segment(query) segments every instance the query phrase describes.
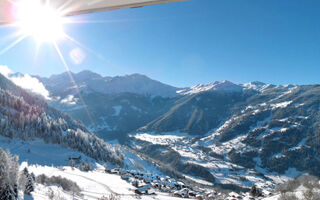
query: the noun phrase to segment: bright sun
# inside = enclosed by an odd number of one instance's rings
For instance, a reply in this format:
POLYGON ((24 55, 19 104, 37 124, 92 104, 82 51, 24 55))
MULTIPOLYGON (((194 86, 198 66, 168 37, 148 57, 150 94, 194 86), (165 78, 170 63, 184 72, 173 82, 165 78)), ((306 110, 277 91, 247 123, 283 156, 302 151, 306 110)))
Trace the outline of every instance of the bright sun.
POLYGON ((41 4, 40 0, 24 0, 16 4, 16 13, 18 21, 17 24, 20 28, 23 34, 27 36, 31 36, 35 38, 36 41, 41 43, 44 42, 55 42, 60 39, 64 37, 63 23, 65 23, 64 19, 57 10, 52 9, 48 4, 41 4))

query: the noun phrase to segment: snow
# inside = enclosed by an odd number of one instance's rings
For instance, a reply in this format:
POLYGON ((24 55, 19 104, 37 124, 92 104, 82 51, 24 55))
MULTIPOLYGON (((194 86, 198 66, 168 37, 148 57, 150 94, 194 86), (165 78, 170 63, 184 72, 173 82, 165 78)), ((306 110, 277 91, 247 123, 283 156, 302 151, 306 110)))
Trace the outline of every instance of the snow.
MULTIPOLYGON (((120 175, 109 174, 104 172, 103 168, 97 169, 93 171, 87 172, 83 172, 75 168, 67 167, 59 168, 46 166, 32 165, 28 167, 29 171, 34 173, 36 176, 42 174, 49 176, 60 176, 68 179, 77 183, 81 190, 81 195, 77 195, 77 199, 82 200, 96 200, 104 196, 108 196, 112 194, 118 195, 121 199, 129 200, 134 199, 150 200, 153 199, 157 200, 158 199, 177 200, 181 198, 171 197, 170 194, 166 193, 156 192, 156 195, 148 195, 138 196, 133 192, 136 188, 127 182, 121 179, 120 175)), ((50 189, 59 194, 66 199, 72 199, 72 194, 68 192, 62 190, 56 186, 45 187, 41 185, 37 184, 34 192, 32 192, 32 197, 36 200, 43 200, 48 199, 48 192, 50 189)))
POLYGON ((68 96, 61 100, 60 103, 70 105, 76 105, 77 103, 77 99, 73 97, 75 96, 72 95, 68 95, 68 96))
POLYGON ((138 155, 128 150, 126 150, 125 154, 126 154, 124 162, 128 170, 138 170, 142 172, 149 173, 154 173, 159 175, 163 175, 153 164, 146 161, 145 159, 138 155), (141 165, 144 168, 140 168, 141 165))
POLYGON ((303 103, 296 103, 294 104, 295 108, 296 108, 306 105, 303 103))
POLYGON ((271 135, 277 132, 285 133, 286 132, 291 128, 293 128, 296 126, 292 125, 290 127, 286 127, 284 128, 280 127, 276 127, 269 129, 266 130, 260 134, 257 138, 258 139, 262 139, 271 135))
POLYGON ((285 118, 277 120, 280 122, 284 122, 288 121, 289 118, 285 118))
MULTIPOLYGON (((44 174, 47 176, 61 176, 77 183, 81 189, 81 196, 77 195, 75 199, 82 200, 86 200, 97 199, 110 194, 118 194, 123 199, 135 199, 139 198, 134 192, 135 187, 121 179, 119 175, 106 174, 102 165, 94 160, 78 152, 68 148, 64 148, 58 145, 48 144, 44 143, 42 140, 24 141, 17 139, 11 139, 4 137, 0 137, 0 144, 3 149, 8 149, 12 152, 10 153, 19 155, 19 160, 21 163, 20 169, 26 167, 36 175, 44 174), (81 156, 83 160, 89 159, 87 160, 93 164, 94 168, 94 171, 86 172, 81 171, 76 168, 67 167, 69 161, 68 157, 77 157, 81 156)), ((72 194, 55 185, 47 186, 36 184, 34 193, 32 191, 32 197, 26 195, 26 199, 45 200, 49 199, 48 195, 52 192, 61 199, 72 200, 72 194)), ((137 170, 136 166, 138 162, 143 167, 142 171, 150 173, 154 173, 161 176, 163 174, 157 170, 155 166, 149 163, 141 157, 127 150, 124 162, 127 169, 137 170)), ((180 198, 173 197, 168 193, 156 192, 156 195, 141 196, 142 200, 160 199, 177 200, 180 198)))
POLYGON ((149 142, 153 144, 170 146, 173 150, 179 153, 182 157, 190 159, 202 159, 206 156, 204 152, 198 151, 190 146, 190 136, 187 135, 182 133, 176 132, 174 133, 167 133, 164 135, 156 135, 152 133, 143 133, 137 134, 134 136, 136 139, 149 142))
POLYGON ((269 105, 273 108, 272 109, 280 108, 284 108, 291 104, 293 102, 291 101, 287 101, 279 103, 271 104, 269 105))
POLYGON ((245 89, 251 89, 261 92, 263 92, 268 89, 273 85, 269 84, 266 84, 261 82, 255 81, 256 82, 246 83, 242 85, 245 89))
POLYGON ((135 106, 131 105, 130 107, 134 110, 139 111, 137 112, 141 112, 143 111, 139 108, 135 106))
POLYGON ((122 109, 122 106, 120 105, 116 106, 113 106, 114 112, 115 110, 114 116, 119 116, 122 109))
POLYGON ((278 85, 277 88, 286 89, 286 91, 285 91, 280 95, 275 98, 270 100, 269 102, 271 102, 279 99, 285 96, 286 95, 287 95, 293 92, 297 87, 298 86, 294 85, 289 86, 291 85, 284 86, 278 85))
POLYGON ((213 183, 200 179, 202 178, 197 177, 197 178, 190 176, 185 175, 186 178, 198 183, 204 185, 213 186, 213 183))
POLYGON ((172 149, 179 153, 182 157, 195 160, 200 159, 202 159, 207 156, 202 152, 198 151, 197 151, 194 149, 183 146, 175 146, 177 147, 172 147, 172 149))
POLYGON ((291 151, 298 150, 302 148, 302 146, 304 146, 306 142, 306 138, 303 138, 298 144, 298 145, 289 149, 291 151))
MULTIPOLYGON (((227 155, 233 147, 237 152, 242 153, 255 149, 242 142, 247 137, 247 133, 244 133, 235 137, 228 141, 221 143, 216 143, 223 130, 231 125, 244 115, 251 115, 265 110, 269 110, 279 108, 285 108, 293 103, 290 101, 275 102, 269 102, 254 106, 250 105, 246 107, 237 115, 232 116, 226 120, 215 129, 211 131, 202 138, 196 141, 192 140, 192 136, 183 136, 174 134, 162 133, 162 135, 149 133, 141 133, 134 136, 137 139, 149 142, 155 144, 165 145, 169 147, 180 154, 182 161, 191 163, 205 167, 208 171, 212 173, 216 179, 216 183, 227 184, 234 184, 243 187, 251 187, 253 183, 262 188, 269 191, 273 190, 276 184, 283 183, 297 174, 294 170, 290 169, 284 174, 279 174, 275 172, 270 172, 266 169, 261 168, 261 158, 259 157, 253 158, 257 166, 253 169, 247 169, 241 166, 232 163, 229 159, 227 155), (213 152, 222 156, 222 158, 210 156, 205 152, 202 147, 210 148, 213 152), (270 180, 268 180, 256 174, 260 172, 262 173, 270 180)), ((289 132, 287 130, 300 126, 299 122, 292 122, 290 126, 286 127, 280 127, 269 128, 268 126, 272 118, 272 114, 261 121, 260 121, 254 126, 252 126, 248 132, 261 128, 263 128, 267 130, 258 136, 261 139, 276 132, 284 134, 289 132)), ((205 185, 203 181, 200 179, 183 174, 189 179, 198 183, 205 185), (193 177, 197 180, 192 180, 193 177)), ((292 150, 300 148, 304 145, 305 141, 302 141, 296 146, 292 150)), ((285 156, 280 153, 273 155, 274 158, 279 158, 285 156)), ((289 118, 277 119, 281 122, 285 122, 289 120, 289 118)), ((305 117, 301 117, 301 119, 305 119, 305 117)))
POLYGON ((180 90, 177 91, 178 94, 187 95, 194 94, 206 91, 215 91, 234 92, 240 92, 242 91, 242 87, 229 81, 223 80, 225 81, 217 81, 212 83, 206 84, 208 85, 199 84, 195 86, 192 86, 192 87, 180 90))
POLYGON ((59 169, 54 167, 32 165, 28 168, 30 172, 32 172, 37 176, 41 174, 45 174, 48 176, 61 176, 77 183, 81 189, 83 195, 83 199, 96 199, 101 197, 105 195, 115 194, 128 195, 134 195, 134 187, 129 184, 121 179, 120 176, 105 173, 102 171, 97 170, 90 172, 83 172, 75 168, 73 169, 70 167, 63 167, 63 169, 59 169))
POLYGON ((30 164, 51 165, 55 166, 59 166, 68 165, 69 162, 68 157, 76 157, 80 156, 84 159, 88 158, 89 161, 94 160, 79 152, 69 148, 64 148, 59 145, 51 144, 46 144, 43 140, 37 139, 30 141, 23 141, 19 139, 11 139, 1 136, 0 135, 0 140, 1 148, 5 149, 9 149, 11 153, 19 155, 19 161, 21 162, 26 161, 30 164), (27 151, 30 150, 30 152, 27 151))
POLYGON ((281 153, 278 153, 274 155, 273 154, 272 158, 276 158, 277 159, 285 156, 281 153))
POLYGON ((239 151, 244 152, 248 151, 252 149, 253 148, 241 142, 247 137, 246 133, 245 135, 240 135, 233 139, 223 143, 223 145, 216 145, 216 144, 209 146, 212 150, 214 152, 222 155, 226 154, 232 150, 233 148, 237 150, 237 152, 239 151))
POLYGON ((138 134, 134 136, 135 138, 140 140, 149 142, 155 144, 163 145, 167 145, 181 141, 184 137, 185 136, 168 135, 153 135, 145 133, 141 133, 143 134, 138 134))
POLYGON ((200 139, 200 141, 208 145, 210 145, 211 143, 211 145, 215 143, 222 130, 227 127, 235 120, 241 116, 232 116, 231 118, 227 120, 218 128, 211 133, 210 132, 209 136, 205 137, 200 139))

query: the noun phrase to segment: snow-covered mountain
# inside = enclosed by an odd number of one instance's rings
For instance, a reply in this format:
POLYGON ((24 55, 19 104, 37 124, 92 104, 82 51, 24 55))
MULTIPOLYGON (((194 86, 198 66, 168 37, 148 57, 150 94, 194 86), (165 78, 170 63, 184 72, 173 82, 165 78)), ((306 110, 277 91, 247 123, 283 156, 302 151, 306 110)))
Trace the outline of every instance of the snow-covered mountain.
POLYGON ((64 199, 126 199, 136 199, 138 195, 147 194, 151 191, 152 196, 141 196, 142 199, 170 199, 174 200, 178 197, 188 197, 190 192, 194 195, 201 192, 199 188, 195 188, 182 182, 184 178, 179 173, 171 177, 166 176, 171 171, 167 169, 167 173, 163 173, 160 165, 156 165, 147 157, 132 149, 108 144, 91 133, 79 121, 75 121, 65 114, 49 106, 43 99, 33 95, 17 86, 4 76, 0 75, 0 181, 0 199, 14 200, 19 199, 64 199), (20 159, 20 170, 18 164, 18 157, 11 157, 11 153, 18 155, 20 159), (3 152, 2 148, 8 150, 3 152))
MULTIPOLYGON (((316 167, 319 163, 317 150, 319 146, 316 142, 318 126, 320 90, 320 85, 274 85, 257 82, 245 84, 235 84, 228 81, 214 82, 207 85, 200 85, 189 88, 176 89, 178 95, 170 96, 157 96, 134 92, 100 92, 87 87, 96 79, 100 81, 101 76, 87 72, 75 76, 79 86, 81 97, 72 89, 72 83, 67 87, 62 87, 63 79, 55 78, 56 82, 42 82, 50 92, 52 100, 48 103, 66 112, 76 119, 80 120, 96 134, 108 141, 116 139, 122 144, 156 164, 163 171, 167 173, 184 175, 186 179, 196 181, 207 186, 218 185, 225 188, 241 190, 250 188, 253 183, 259 187, 272 188, 280 182, 306 172, 318 176, 316 167)), ((122 80, 127 81, 127 77, 121 77, 118 81, 122 80)), ((107 83, 114 78, 108 77, 107 83)))
POLYGON ((179 89, 151 79, 144 75, 139 74, 135 74, 123 76, 109 77, 103 77, 100 75, 90 71, 83 71, 78 73, 67 72, 57 75, 53 75, 49 78, 45 78, 37 77, 46 87, 50 91, 55 95, 66 94, 75 94, 77 91, 76 85, 79 87, 80 91, 90 92, 91 91, 107 94, 131 93, 155 96, 170 97, 176 96, 176 91, 179 89), (74 79, 74 82, 71 80, 74 79))
MULTIPOLYGON (((215 183, 226 185, 237 185, 241 187, 247 187, 255 183, 262 187, 273 187, 280 180, 284 180, 289 177, 307 173, 319 176, 317 169, 319 165, 318 153, 319 145, 316 138, 318 138, 319 114, 320 85, 296 86, 275 86, 259 90, 245 90, 240 94, 235 92, 234 96, 213 92, 200 93, 182 99, 166 113, 142 128, 132 135, 132 141, 130 145, 139 149, 144 152, 151 149, 150 156, 164 160, 161 156, 164 152, 171 151, 171 156, 177 153, 181 162, 200 165, 214 175, 215 183)), ((206 175, 198 173, 198 177, 206 179, 206 175)))
POLYGON ((79 121, 75 121, 65 114, 47 105, 45 101, 37 97, 30 94, 14 84, 0 73, 0 103, 1 129, 0 134, 3 136, 13 138, 19 138, 23 140, 29 140, 40 139, 48 143, 61 144, 62 146, 71 148, 83 153, 95 159, 121 165, 124 162, 120 151, 118 151, 88 131, 86 127, 79 121))
POLYGON ((201 84, 180 90, 177 91, 178 94, 182 94, 185 95, 190 94, 194 94, 207 91, 212 91, 231 92, 241 92, 243 88, 239 85, 238 85, 226 80, 222 81, 216 81, 205 85, 201 84))

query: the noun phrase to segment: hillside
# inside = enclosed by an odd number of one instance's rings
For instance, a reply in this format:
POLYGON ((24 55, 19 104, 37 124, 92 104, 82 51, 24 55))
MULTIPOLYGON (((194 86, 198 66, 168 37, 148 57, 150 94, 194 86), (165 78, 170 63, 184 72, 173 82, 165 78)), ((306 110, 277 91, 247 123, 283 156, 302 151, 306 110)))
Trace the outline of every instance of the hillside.
POLYGON ((0 75, 0 97, 1 135, 10 138, 19 138, 25 140, 32 140, 38 138, 43 140, 47 143, 57 144, 77 150, 85 154, 98 160, 110 162, 116 164, 121 164, 123 160, 121 152, 89 132, 80 122, 72 120, 69 116, 47 105, 45 101, 38 98, 26 92, 22 89, 15 85, 4 76, 0 75))
MULTIPOLYGON (((309 85, 307 86, 269 86, 262 90, 244 89, 238 100, 233 96, 234 103, 230 103, 225 100, 221 101, 227 105, 225 110, 219 113, 219 120, 205 131, 199 133, 181 128, 180 123, 186 125, 192 118, 187 114, 178 115, 181 111, 175 109, 142 128, 132 135, 131 147, 135 148, 145 147, 141 150, 156 158, 161 156, 165 150, 180 155, 171 158, 178 158, 182 162, 191 163, 204 167, 213 174, 217 182, 222 183, 228 188, 228 184, 237 185, 241 187, 248 187, 254 183, 260 183, 264 185, 269 181, 273 184, 285 177, 294 177, 306 173, 318 176, 319 156, 319 111, 320 85, 309 85), (167 127, 166 121, 173 123, 167 127), (152 149, 152 151, 145 151, 145 149, 152 149)), ((206 92, 191 96, 187 100, 201 97, 207 100, 214 96, 212 92, 206 92)), ((190 113, 199 106, 196 101, 191 105, 183 101, 188 107, 183 109, 190 113)), ((201 102, 200 106, 214 107, 201 102)), ((201 120, 195 120, 196 124, 200 124, 201 120)), ((198 176, 205 178, 202 174, 198 172, 198 176)), ((203 118, 209 120, 215 118, 203 118)), ((225 108, 220 105, 219 108, 225 108)))

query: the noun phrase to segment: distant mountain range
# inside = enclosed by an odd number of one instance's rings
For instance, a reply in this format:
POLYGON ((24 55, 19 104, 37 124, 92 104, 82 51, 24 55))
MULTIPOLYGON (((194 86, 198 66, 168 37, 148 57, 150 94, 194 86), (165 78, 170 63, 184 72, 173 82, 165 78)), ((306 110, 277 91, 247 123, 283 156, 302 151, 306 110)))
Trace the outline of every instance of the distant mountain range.
POLYGON ((49 104, 67 113, 76 119, 81 121, 98 136, 107 140, 117 139, 121 143, 165 166, 169 166, 174 170, 217 184, 221 184, 227 187, 234 185, 245 187, 255 182, 262 182, 271 181, 272 184, 276 182, 275 174, 279 177, 308 172, 319 177, 320 155, 320 122, 320 85, 275 85, 258 82, 243 84, 237 84, 227 81, 215 82, 205 85, 199 85, 188 88, 178 88, 161 83, 139 74, 117 77, 103 77, 88 70, 72 75, 79 88, 80 94, 78 94, 74 84, 66 73, 45 78, 37 77, 50 92, 52 99, 49 104))
MULTIPOLYGON (((192 106, 193 95, 211 91, 224 93, 230 95, 234 93, 240 93, 247 87, 243 85, 238 85, 228 81, 214 82, 207 85, 199 85, 187 88, 179 88, 167 85, 151 79, 144 75, 137 74, 113 77, 104 77, 90 71, 83 71, 78 73, 67 72, 47 78, 37 77, 44 85, 49 92, 52 98, 50 104, 57 108, 66 112, 76 119, 80 120, 86 124, 89 128, 103 138, 122 138, 122 135, 136 130, 142 127, 147 128, 154 127, 154 130, 172 131, 173 130, 186 131, 192 134, 204 133, 210 130, 221 118, 220 113, 214 112, 206 117, 196 123, 206 123, 206 125, 196 125, 185 116, 191 116, 189 110, 184 112, 184 108, 188 109, 187 101, 192 106), (175 115, 182 115, 179 119, 171 121, 172 116, 168 117, 170 114, 175 115), (184 121, 176 127, 170 124, 184 121), (157 122, 153 121, 163 116, 161 120, 157 122), (211 122, 204 122, 209 118, 211 122), (159 123, 163 124, 160 129, 159 123), (86 105, 83 105, 83 100, 86 105), (70 74, 73 79, 70 78, 70 74)), ((221 108, 221 112, 225 111, 221 108)))
POLYGON ((54 94, 76 94, 75 85, 70 77, 70 74, 81 91, 94 92, 98 92, 104 94, 134 93, 137 94, 149 95, 154 96, 173 97, 177 95, 176 92, 178 88, 164 84, 158 81, 153 80, 144 75, 138 74, 134 74, 125 76, 107 77, 109 76, 103 77, 96 73, 89 71, 83 71, 78 73, 66 72, 62 74, 57 75, 53 75, 49 78, 45 78, 37 77, 46 87, 48 90, 54 94))

